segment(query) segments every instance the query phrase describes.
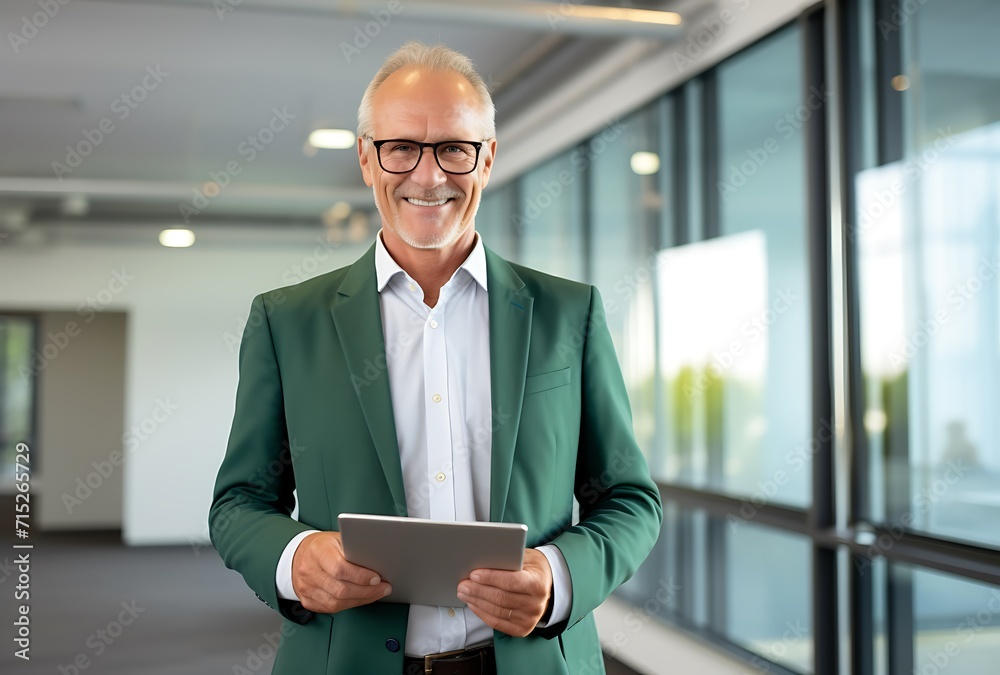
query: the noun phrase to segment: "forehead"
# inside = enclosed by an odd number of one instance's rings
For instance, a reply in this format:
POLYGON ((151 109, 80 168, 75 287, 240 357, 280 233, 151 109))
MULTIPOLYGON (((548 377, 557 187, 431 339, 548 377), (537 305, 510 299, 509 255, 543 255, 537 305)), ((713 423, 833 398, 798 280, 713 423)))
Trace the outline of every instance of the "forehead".
POLYGON ((458 73, 433 71, 411 67, 399 70, 388 77, 377 90, 372 103, 372 118, 376 138, 403 137, 414 140, 431 139, 457 139, 480 140, 483 124, 483 112, 471 83, 458 73))

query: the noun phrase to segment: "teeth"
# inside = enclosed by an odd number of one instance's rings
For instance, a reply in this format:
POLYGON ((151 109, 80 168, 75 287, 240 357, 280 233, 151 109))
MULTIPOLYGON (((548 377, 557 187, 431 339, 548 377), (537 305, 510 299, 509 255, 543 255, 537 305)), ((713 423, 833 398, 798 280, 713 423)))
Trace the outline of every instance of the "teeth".
POLYGON ((416 205, 423 206, 438 206, 443 204, 447 202, 447 199, 443 199, 436 201, 432 202, 420 200, 415 198, 406 198, 408 202, 416 205))

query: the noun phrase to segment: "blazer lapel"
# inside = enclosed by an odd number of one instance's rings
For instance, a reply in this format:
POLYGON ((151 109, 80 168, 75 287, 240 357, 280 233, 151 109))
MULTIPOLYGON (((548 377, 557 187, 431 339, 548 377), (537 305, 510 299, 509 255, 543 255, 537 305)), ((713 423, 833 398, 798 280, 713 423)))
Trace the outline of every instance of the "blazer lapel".
POLYGON ((360 404, 391 493, 395 503, 396 516, 406 516, 406 500, 391 400, 391 393, 386 362, 384 339, 374 262, 375 244, 350 268, 331 304, 331 311, 360 404))
POLYGON ((508 263, 486 247, 488 299, 489 310, 491 389, 493 421, 491 475, 490 521, 503 522, 514 456, 514 451, 521 412, 530 338, 533 298, 526 293, 523 282, 508 263))

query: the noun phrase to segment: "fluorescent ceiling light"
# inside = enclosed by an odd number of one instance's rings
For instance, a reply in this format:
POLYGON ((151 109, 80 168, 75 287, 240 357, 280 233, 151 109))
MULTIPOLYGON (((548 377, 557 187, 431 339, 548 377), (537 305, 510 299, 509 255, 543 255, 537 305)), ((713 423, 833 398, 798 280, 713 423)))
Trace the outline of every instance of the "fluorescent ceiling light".
POLYGON ((330 149, 345 149, 355 146, 356 138, 354 132, 344 129, 317 129, 311 133, 308 140, 309 144, 317 148, 330 149))
POLYGON ((178 228, 176 229, 164 229, 159 235, 159 240, 160 244, 166 247, 178 247, 176 248, 190 247, 195 242, 195 234, 190 229, 184 229, 178 228))
POLYGON ((649 175, 657 173, 660 167, 660 159, 657 153, 641 151, 633 154, 630 160, 630 166, 633 172, 640 175, 649 175))
MULTIPOLYGON (((628 8, 569 5, 563 4, 559 6, 558 11, 573 17, 577 17, 601 20, 648 23, 673 26, 682 24, 682 18, 680 14, 668 11, 650 10, 628 8)), ((553 9, 546 12, 553 12, 553 9)))

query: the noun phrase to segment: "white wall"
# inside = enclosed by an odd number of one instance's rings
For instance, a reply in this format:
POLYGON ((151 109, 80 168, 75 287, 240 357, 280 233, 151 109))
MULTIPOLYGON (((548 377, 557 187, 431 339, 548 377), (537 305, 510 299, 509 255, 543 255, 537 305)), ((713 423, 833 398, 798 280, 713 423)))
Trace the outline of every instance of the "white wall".
MULTIPOLYGON (((304 278, 306 268, 317 275, 353 261, 363 250, 362 245, 337 249, 322 246, 314 236, 284 236, 265 245, 243 245, 239 232, 233 232, 230 244, 220 241, 184 250, 169 250, 154 244, 100 244, 64 243, 35 248, 0 246, 0 308, 39 311, 70 311, 84 323, 89 310, 77 311, 91 297, 99 309, 121 311, 128 314, 126 337, 125 434, 120 445, 125 449, 123 535, 130 544, 184 543, 207 540, 207 516, 215 475, 223 457, 233 412, 238 370, 238 344, 253 295, 304 278)), ((43 463, 63 462, 70 473, 84 471, 90 462, 58 455, 73 448, 63 445, 43 463)), ((59 500, 62 488, 46 491, 44 468, 39 480, 44 512, 64 508, 59 500)), ((92 420, 91 424, 120 424, 121 419, 92 420)), ((86 325, 73 340, 85 339, 86 325)))

